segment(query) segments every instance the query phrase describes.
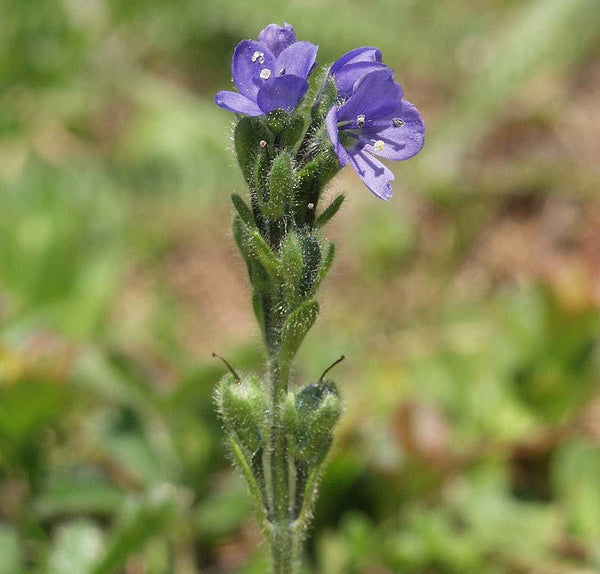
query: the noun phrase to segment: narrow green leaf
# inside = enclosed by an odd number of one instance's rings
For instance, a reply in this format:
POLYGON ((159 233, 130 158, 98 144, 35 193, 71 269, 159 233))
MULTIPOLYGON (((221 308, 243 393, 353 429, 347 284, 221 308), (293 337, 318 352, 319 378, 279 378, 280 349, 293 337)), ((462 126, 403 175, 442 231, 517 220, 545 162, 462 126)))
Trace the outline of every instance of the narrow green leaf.
POLYGON ((255 227, 254 217, 250 208, 242 198, 237 194, 232 194, 231 199, 234 206, 237 212, 244 223, 250 228, 255 227))
POLYGON ((313 290, 317 290, 320 285, 330 269, 335 257, 335 243, 329 243, 322 257, 321 265, 313 286, 313 290))
POLYGON ((281 265, 285 298, 289 305, 294 306, 298 304, 300 295, 299 288, 302 279, 303 267, 304 266, 301 247, 296 233, 292 232, 286 236, 282 249, 282 260, 281 265))
POLYGON ((335 216, 346 198, 343 194, 336 196, 333 200, 321 214, 317 218, 315 222, 315 227, 319 228, 324 226, 328 222, 335 216))
POLYGON ((318 315, 319 306, 316 300, 310 300, 303 303, 296 309, 292 312, 284 324, 282 331, 282 339, 280 356, 283 363, 289 364, 299 349, 306 335, 314 323, 318 315))
POLYGON ((271 279, 276 279, 278 275, 280 263, 276 256, 259 232, 256 230, 249 230, 248 236, 250 241, 252 254, 257 258, 271 279))

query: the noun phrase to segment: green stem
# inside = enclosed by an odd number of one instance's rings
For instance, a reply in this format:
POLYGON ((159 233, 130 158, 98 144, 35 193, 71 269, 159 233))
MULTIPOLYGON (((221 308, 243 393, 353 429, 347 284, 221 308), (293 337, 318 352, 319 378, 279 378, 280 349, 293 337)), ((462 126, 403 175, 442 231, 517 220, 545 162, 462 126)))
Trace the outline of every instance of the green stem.
POLYGON ((274 574, 292 574, 296 572, 298 562, 299 540, 293 527, 291 490, 294 481, 290 477, 286 434, 283 419, 283 407, 287 393, 289 369, 286 365, 281 365, 276 351, 269 362, 269 370, 271 386, 271 411, 272 415, 271 432, 271 456, 270 465, 273 508, 273 527, 271 545, 274 574))

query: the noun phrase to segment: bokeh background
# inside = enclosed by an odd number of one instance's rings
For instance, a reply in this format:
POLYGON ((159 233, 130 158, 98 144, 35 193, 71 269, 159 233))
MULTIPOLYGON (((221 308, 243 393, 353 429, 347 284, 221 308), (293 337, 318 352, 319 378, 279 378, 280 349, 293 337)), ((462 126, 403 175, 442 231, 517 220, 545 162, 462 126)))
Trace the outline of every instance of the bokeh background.
POLYGON ((323 313, 302 351, 295 379, 306 384, 343 352, 349 359, 334 372, 347 406, 323 485, 308 551, 307 574, 589 574, 600 571, 600 7, 598 0, 394 0, 365 2, 354 0, 0 0, 0 574, 212 574, 265 572, 265 556, 240 479, 229 468, 212 402, 213 387, 224 369, 209 353, 221 352, 239 369, 261 369, 262 361, 244 268, 231 240, 229 194, 244 189, 231 149, 232 117, 212 104, 215 91, 230 88, 230 59, 235 44, 271 22, 292 22, 300 38, 319 43, 322 65, 358 45, 376 45, 426 119, 429 140, 419 158, 396 166, 395 196, 388 205, 373 198, 350 170, 337 176, 330 189, 349 194, 341 215, 328 232, 338 242, 338 257, 322 297, 323 313))

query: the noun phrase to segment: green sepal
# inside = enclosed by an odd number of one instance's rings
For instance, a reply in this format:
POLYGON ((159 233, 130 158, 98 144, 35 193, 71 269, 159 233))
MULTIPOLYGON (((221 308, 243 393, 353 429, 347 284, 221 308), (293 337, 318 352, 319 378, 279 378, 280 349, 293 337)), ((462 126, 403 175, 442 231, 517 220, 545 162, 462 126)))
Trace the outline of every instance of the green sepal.
POLYGON ((285 299, 290 306, 294 307, 298 304, 300 297, 300 292, 299 287, 302 279, 304 264, 301 246, 297 234, 293 231, 288 233, 284 240, 281 251, 281 265, 285 299))
POLYGON ((316 320, 319 310, 319 306, 316 300, 308 300, 303 303, 292 312, 284 323, 281 335, 281 341, 280 358, 283 363, 289 364, 299 349, 306 335, 316 320))
POLYGON ((256 452, 262 445, 261 439, 266 421, 266 414, 268 407, 266 399, 261 389, 260 382, 257 377, 249 377, 238 381, 233 374, 227 374, 219 384, 217 394, 217 404, 227 431, 234 436, 241 445, 250 453, 256 452))
POLYGON ((252 277, 252 259, 250 251, 248 228, 239 216, 235 216, 233 221, 232 228, 233 237, 242 255, 247 267, 249 276, 252 277))
POLYGON ((268 534, 268 519, 265 510, 265 501, 261 490, 242 445, 238 442, 234 436, 230 435, 228 439, 230 450, 237 465, 245 479, 255 504, 255 509, 257 516, 259 525, 264 532, 268 534))
POLYGON ((315 227, 319 228, 323 226, 333 218, 337 213, 344 201, 346 197, 341 193, 340 195, 336 196, 333 200, 327 207, 317 218, 315 222, 315 227))
POLYGON ((254 217, 250 208, 242 198, 237 194, 232 194, 231 199, 234 206, 240 218, 241 218, 245 225, 251 228, 255 227, 255 222, 254 217))
POLYGON ((256 195, 260 206, 268 199, 265 197, 270 167, 270 162, 269 155, 266 150, 262 148, 256 153, 253 174, 253 184, 251 188, 256 195))
MULTIPOLYGON (((341 169, 337 158, 331 149, 326 149, 321 152, 313 159, 304 165, 297 173, 297 196, 298 198, 296 208, 298 216, 301 221, 309 221, 310 218, 314 218, 314 208, 318 203, 322 191, 325 186, 336 173, 341 169), (308 203, 313 203, 313 210, 308 210, 308 203)), ((323 146, 316 137, 315 145, 319 147, 323 146)))
POLYGON ((237 158, 242 172, 248 184, 252 187, 256 160, 257 156, 263 149, 260 145, 261 139, 268 143, 272 143, 272 135, 266 127, 261 119, 254 117, 244 117, 237 123, 234 133, 234 142, 237 158))
POLYGON ((277 281, 280 263, 276 256, 273 252, 260 233, 256 230, 248 230, 248 238, 253 256, 258 260, 272 281, 277 281))
POLYGON ((283 414, 283 420, 284 426, 288 439, 290 449, 293 456, 297 448, 297 443, 296 439, 301 427, 301 423, 295 401, 295 394, 292 392, 288 392, 284 405, 283 414))
POLYGON ((269 198, 267 202, 261 202, 261 210, 267 217, 276 218, 280 218, 284 215, 286 203, 290 202, 293 194, 294 184, 294 177, 293 160, 291 154, 287 152, 282 152, 273 160, 268 177, 268 182, 269 198))
POLYGON ((314 123, 318 124, 322 123, 330 110, 336 103, 338 97, 336 84, 333 78, 327 74, 321 85, 313 106, 311 110, 311 115, 314 123))
POLYGON ((299 236, 301 246, 304 265, 301 280, 299 286, 299 292, 302 297, 306 297, 313 292, 313 286, 320 269, 321 263, 321 246, 316 235, 311 233, 299 236))
POLYGON ((254 292, 252 296, 252 303, 254 312, 258 323, 262 333, 263 337, 265 337, 266 331, 265 333, 264 313, 263 303, 261 294, 258 292, 254 292))
POLYGON ((313 291, 317 290, 330 269, 335 257, 335 244, 330 242, 325 243, 325 240, 321 240, 321 249, 322 255, 321 264, 313 285, 313 291))
POLYGON ((289 119, 287 128, 282 135, 282 142, 285 147, 290 147, 296 144, 302 136, 304 132, 304 117, 300 114, 294 114, 289 119))
POLYGON ((277 135, 281 134, 287 129, 288 125, 288 115, 283 109, 279 108, 269 112, 266 116, 266 124, 273 133, 277 135))

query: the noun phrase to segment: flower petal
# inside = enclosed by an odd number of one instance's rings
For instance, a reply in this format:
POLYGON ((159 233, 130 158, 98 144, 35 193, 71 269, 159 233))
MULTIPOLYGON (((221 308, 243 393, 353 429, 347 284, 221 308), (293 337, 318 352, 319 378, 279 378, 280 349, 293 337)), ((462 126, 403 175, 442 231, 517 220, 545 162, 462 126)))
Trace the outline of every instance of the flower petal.
POLYGON ((382 62, 382 54, 379 49, 372 47, 362 47, 350 51, 345 54, 334 63, 330 69, 330 75, 334 78, 338 91, 338 96, 343 99, 347 99, 351 94, 355 84, 364 74, 387 67, 382 62))
POLYGON ((388 122, 388 126, 383 129, 370 127, 363 129, 360 135, 366 151, 391 160, 406 160, 418 154, 423 147, 425 139, 425 128, 423 120, 417 108, 408 101, 403 100, 401 110, 395 118, 402 120, 403 124, 395 128, 392 121, 388 122), (386 146, 382 149, 375 149, 373 145, 375 141, 381 141, 386 146))
POLYGON ((302 42, 296 42, 284 50, 277 59, 275 63, 275 76, 286 75, 292 75, 307 79, 315 64, 318 47, 310 42, 300 41, 302 42))
POLYGON ((389 67, 366 74, 356 83, 353 94, 339 110, 338 116, 340 120, 354 122, 358 115, 365 115, 367 121, 374 120, 387 117, 398 109, 403 95, 401 87, 393 79, 393 72, 389 67))
POLYGON ((350 162, 353 168, 371 192, 379 198, 388 201, 392 195, 392 190, 391 183, 394 179, 392 172, 378 160, 369 155, 363 150, 350 154, 350 162))
POLYGON ((258 41, 263 43, 268 47, 275 57, 279 56, 286 48, 296 42, 296 35, 293 27, 285 22, 283 27, 276 24, 270 24, 261 31, 258 37, 258 41))
POLYGON ((332 66, 330 70, 330 74, 334 74, 340 70, 343 66, 359 62, 382 62, 382 54, 379 49, 372 47, 359 47, 348 52, 339 58, 332 66))
POLYGON ((232 77, 235 84, 240 93, 254 101, 259 89, 273 72, 274 66, 275 58, 267 46, 263 43, 250 40, 244 40, 237 45, 232 60, 232 77), (266 69, 270 71, 266 79, 260 77, 261 72, 266 69))
POLYGON ((250 116, 255 116, 262 115, 263 113, 256 103, 245 96, 236 92, 228 91, 219 91, 215 97, 215 103, 220 107, 231 112, 243 114, 250 116))
POLYGON ((384 64, 376 62, 356 62, 347 65, 333 75, 338 91, 338 97, 341 99, 346 99, 351 96, 356 82, 361 79, 364 75, 376 70, 380 70, 386 68, 384 64))
POLYGON ((339 160, 341 166, 344 167, 349 161, 350 157, 347 151, 339 142, 338 127, 337 107, 334 106, 328 113, 325 119, 327 131, 335 152, 339 160))
POLYGON ((306 92, 308 88, 308 83, 306 79, 297 76, 289 75, 272 78, 260 88, 257 95, 257 104, 264 114, 279 108, 288 112, 292 111, 306 92))

